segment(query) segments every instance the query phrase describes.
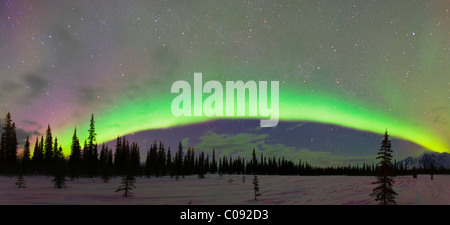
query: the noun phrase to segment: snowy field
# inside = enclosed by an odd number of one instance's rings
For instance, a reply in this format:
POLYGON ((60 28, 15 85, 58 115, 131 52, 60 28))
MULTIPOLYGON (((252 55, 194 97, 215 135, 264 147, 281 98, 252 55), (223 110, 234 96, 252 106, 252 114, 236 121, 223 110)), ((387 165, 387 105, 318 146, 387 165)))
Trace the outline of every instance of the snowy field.
MULTIPOLYGON (((51 205, 55 204, 74 205, 84 204, 95 205, 140 205, 185 205, 189 204, 198 205, 256 205, 260 204, 277 205, 340 205, 344 204, 357 205, 370 205, 377 204, 368 196, 374 187, 371 183, 375 181, 375 177, 342 176, 258 176, 261 195, 258 201, 253 200, 253 191, 252 176, 245 175, 245 183, 242 175, 235 175, 231 176, 207 175, 203 180, 194 175, 178 179, 168 177, 156 178, 136 178, 136 189, 132 191, 133 196, 128 198, 122 197, 121 193, 116 193, 115 189, 121 185, 121 177, 116 177, 111 179, 110 183, 104 183, 98 178, 81 178, 73 181, 67 180, 67 189, 54 189, 51 181, 53 177, 25 177, 26 188, 19 188, 15 187, 16 177, 0 177, 0 205, 29 205, 38 204, 51 205)), ((444 175, 435 175, 434 180, 430 180, 430 175, 419 175, 417 179, 413 179, 412 176, 396 177, 394 189, 399 194, 396 199, 398 205, 427 205, 450 204, 450 176, 444 175)))

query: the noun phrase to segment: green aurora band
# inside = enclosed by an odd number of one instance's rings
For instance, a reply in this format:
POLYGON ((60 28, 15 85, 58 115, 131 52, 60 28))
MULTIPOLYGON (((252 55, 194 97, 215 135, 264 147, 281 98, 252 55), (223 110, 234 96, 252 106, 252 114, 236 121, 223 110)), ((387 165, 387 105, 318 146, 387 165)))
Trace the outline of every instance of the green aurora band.
MULTIPOLYGON (((359 105, 336 99, 330 96, 322 96, 318 94, 310 95, 299 95, 282 89, 280 92, 280 121, 307 121, 331 124, 381 134, 387 129, 391 136, 416 143, 427 149, 437 152, 449 152, 448 142, 436 133, 434 133, 424 127, 420 127, 399 117, 392 116, 387 113, 380 112, 369 105, 359 105)), ((150 129, 160 129, 209 121, 215 119, 256 119, 259 117, 251 117, 247 116, 241 117, 236 116, 232 117, 208 117, 204 116, 178 117, 173 116, 170 110, 170 104, 175 94, 164 99, 157 98, 153 101, 159 104, 154 104, 147 99, 143 100, 146 104, 139 102, 132 103, 122 107, 117 107, 110 112, 97 114, 95 116, 97 134, 98 132, 97 142, 100 143, 116 139, 116 137, 150 129)), ((65 154, 70 154, 70 143, 66 140, 70 140, 73 133, 73 128, 68 128, 62 133, 61 138, 65 154)), ((86 122, 82 127, 77 129, 78 137, 87 137, 88 122, 86 122)), ((204 96, 203 100, 208 97, 204 96)))

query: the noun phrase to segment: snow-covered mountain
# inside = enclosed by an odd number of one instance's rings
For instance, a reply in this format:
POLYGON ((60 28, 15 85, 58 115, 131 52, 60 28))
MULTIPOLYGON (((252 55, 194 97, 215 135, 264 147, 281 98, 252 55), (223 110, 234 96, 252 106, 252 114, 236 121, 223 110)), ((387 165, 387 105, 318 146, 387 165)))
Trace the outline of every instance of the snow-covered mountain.
POLYGON ((424 153, 418 157, 408 157, 405 159, 398 162, 396 163, 399 167, 401 163, 402 164, 404 168, 412 169, 415 165, 416 168, 429 168, 431 164, 432 164, 434 168, 446 168, 446 169, 450 168, 450 154, 448 153, 434 153, 426 152, 428 153, 424 153))

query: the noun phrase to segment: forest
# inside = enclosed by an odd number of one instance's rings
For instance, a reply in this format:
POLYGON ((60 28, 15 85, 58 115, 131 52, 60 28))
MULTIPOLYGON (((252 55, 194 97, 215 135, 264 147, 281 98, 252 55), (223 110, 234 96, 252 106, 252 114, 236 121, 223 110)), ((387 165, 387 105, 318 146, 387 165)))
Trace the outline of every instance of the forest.
MULTIPOLYGON (((38 175, 67 176, 72 179, 80 177, 100 177, 106 181, 113 176, 121 176, 125 175, 150 177, 169 176, 177 178, 190 175, 197 175, 201 178, 206 174, 246 174, 269 175, 339 175, 374 176, 378 170, 379 164, 361 164, 327 167, 314 166, 305 161, 300 160, 296 162, 285 158, 265 157, 262 153, 257 155, 253 147, 252 158, 225 156, 217 157, 214 148, 212 154, 201 151, 195 151, 193 147, 189 147, 185 150, 180 141, 176 150, 172 152, 170 147, 165 147, 164 143, 155 141, 148 148, 145 159, 141 161, 140 148, 136 142, 131 143, 124 137, 118 137, 114 149, 104 144, 97 146, 94 115, 92 113, 89 129, 89 134, 82 147, 75 127, 70 148, 70 155, 64 157, 62 148, 58 144, 58 138, 53 138, 50 124, 44 135, 37 139, 32 150, 28 136, 23 146, 23 153, 21 157, 17 157, 18 145, 15 124, 12 120, 11 114, 9 113, 5 116, 0 146, 0 175, 38 175)), ((394 162, 392 166, 396 175, 435 174, 448 174, 450 170, 441 168, 408 169, 394 162)))

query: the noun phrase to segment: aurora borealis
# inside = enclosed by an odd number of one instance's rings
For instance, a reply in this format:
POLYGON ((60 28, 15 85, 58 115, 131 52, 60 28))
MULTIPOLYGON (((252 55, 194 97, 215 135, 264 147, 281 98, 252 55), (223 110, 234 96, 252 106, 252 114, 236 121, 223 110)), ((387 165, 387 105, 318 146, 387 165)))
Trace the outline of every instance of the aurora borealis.
MULTIPOLYGON (((449 100, 450 70, 450 3, 444 0, 430 1, 399 0, 395 1, 152 1, 69 1, 50 0, 30 1, 0 0, 0 116, 10 111, 22 136, 41 136, 50 123, 65 153, 69 153, 71 137, 76 126, 81 140, 87 137, 88 124, 91 113, 95 114, 98 142, 107 142, 119 136, 148 130, 179 127, 221 119, 245 119, 250 117, 217 118, 213 117, 174 117, 171 112, 171 103, 176 95, 169 90, 176 80, 185 80, 192 85, 194 72, 202 72, 203 80, 232 81, 279 81, 279 121, 312 122, 350 128, 365 132, 381 134, 387 129, 392 137, 415 143, 428 150, 439 152, 450 152, 449 100)), ((298 143, 298 150, 306 146, 302 143, 298 143)))

